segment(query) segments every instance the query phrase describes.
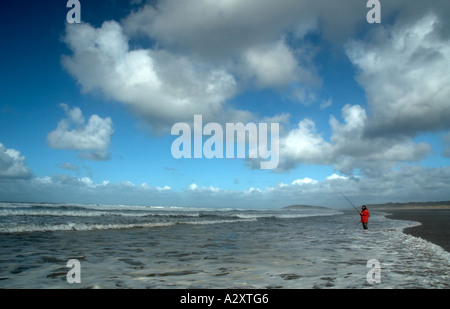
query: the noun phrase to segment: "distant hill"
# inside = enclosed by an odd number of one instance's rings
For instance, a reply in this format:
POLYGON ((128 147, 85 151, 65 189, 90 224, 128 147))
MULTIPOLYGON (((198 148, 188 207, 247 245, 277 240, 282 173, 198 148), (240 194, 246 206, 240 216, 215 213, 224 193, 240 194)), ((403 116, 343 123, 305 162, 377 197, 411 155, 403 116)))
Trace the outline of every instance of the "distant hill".
POLYGON ((331 209, 326 207, 321 206, 303 205, 292 205, 284 207, 281 209, 331 209))

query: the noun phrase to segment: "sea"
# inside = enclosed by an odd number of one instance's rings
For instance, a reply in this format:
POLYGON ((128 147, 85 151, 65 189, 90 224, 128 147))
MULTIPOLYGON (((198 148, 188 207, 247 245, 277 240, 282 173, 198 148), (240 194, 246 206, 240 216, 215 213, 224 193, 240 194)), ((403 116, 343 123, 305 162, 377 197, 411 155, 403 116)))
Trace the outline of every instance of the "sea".
POLYGON ((402 233, 404 228, 418 225, 418 222, 394 220, 386 218, 387 213, 372 212, 368 231, 362 229, 359 216, 353 209, 339 210, 324 208, 274 209, 250 209, 189 207, 55 204, 43 203, 0 203, 0 288, 7 289, 285 289, 407 289, 412 288, 449 289, 450 253, 426 240, 402 233))

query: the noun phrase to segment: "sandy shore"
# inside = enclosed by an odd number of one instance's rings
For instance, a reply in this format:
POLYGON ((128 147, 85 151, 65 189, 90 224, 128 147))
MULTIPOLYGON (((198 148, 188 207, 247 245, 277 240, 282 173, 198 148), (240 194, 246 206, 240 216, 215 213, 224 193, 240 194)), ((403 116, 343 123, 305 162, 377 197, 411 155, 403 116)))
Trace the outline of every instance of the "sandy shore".
POLYGON ((404 232, 415 237, 419 237, 435 244, 450 252, 450 209, 395 209, 389 210, 385 209, 381 211, 391 214, 387 217, 391 219, 406 220, 420 222, 420 226, 405 229, 404 232))

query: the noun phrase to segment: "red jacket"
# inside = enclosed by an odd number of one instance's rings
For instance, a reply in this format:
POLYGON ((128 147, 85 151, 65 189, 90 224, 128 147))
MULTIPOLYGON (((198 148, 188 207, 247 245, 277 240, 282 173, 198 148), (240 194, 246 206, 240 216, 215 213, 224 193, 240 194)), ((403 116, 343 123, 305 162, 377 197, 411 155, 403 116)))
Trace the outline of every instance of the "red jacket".
POLYGON ((368 210, 366 209, 364 209, 364 210, 360 212, 361 220, 361 222, 366 223, 368 223, 368 221, 370 214, 368 210))

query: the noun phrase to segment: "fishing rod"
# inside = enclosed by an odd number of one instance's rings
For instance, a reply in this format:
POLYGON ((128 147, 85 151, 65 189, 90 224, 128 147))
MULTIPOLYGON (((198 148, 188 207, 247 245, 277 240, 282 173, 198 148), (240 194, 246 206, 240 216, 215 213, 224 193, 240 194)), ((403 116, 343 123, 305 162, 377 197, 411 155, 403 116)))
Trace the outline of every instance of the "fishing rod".
POLYGON ((353 207, 358 213, 359 215, 360 212, 350 200, 342 193, 340 193, 353 207))

